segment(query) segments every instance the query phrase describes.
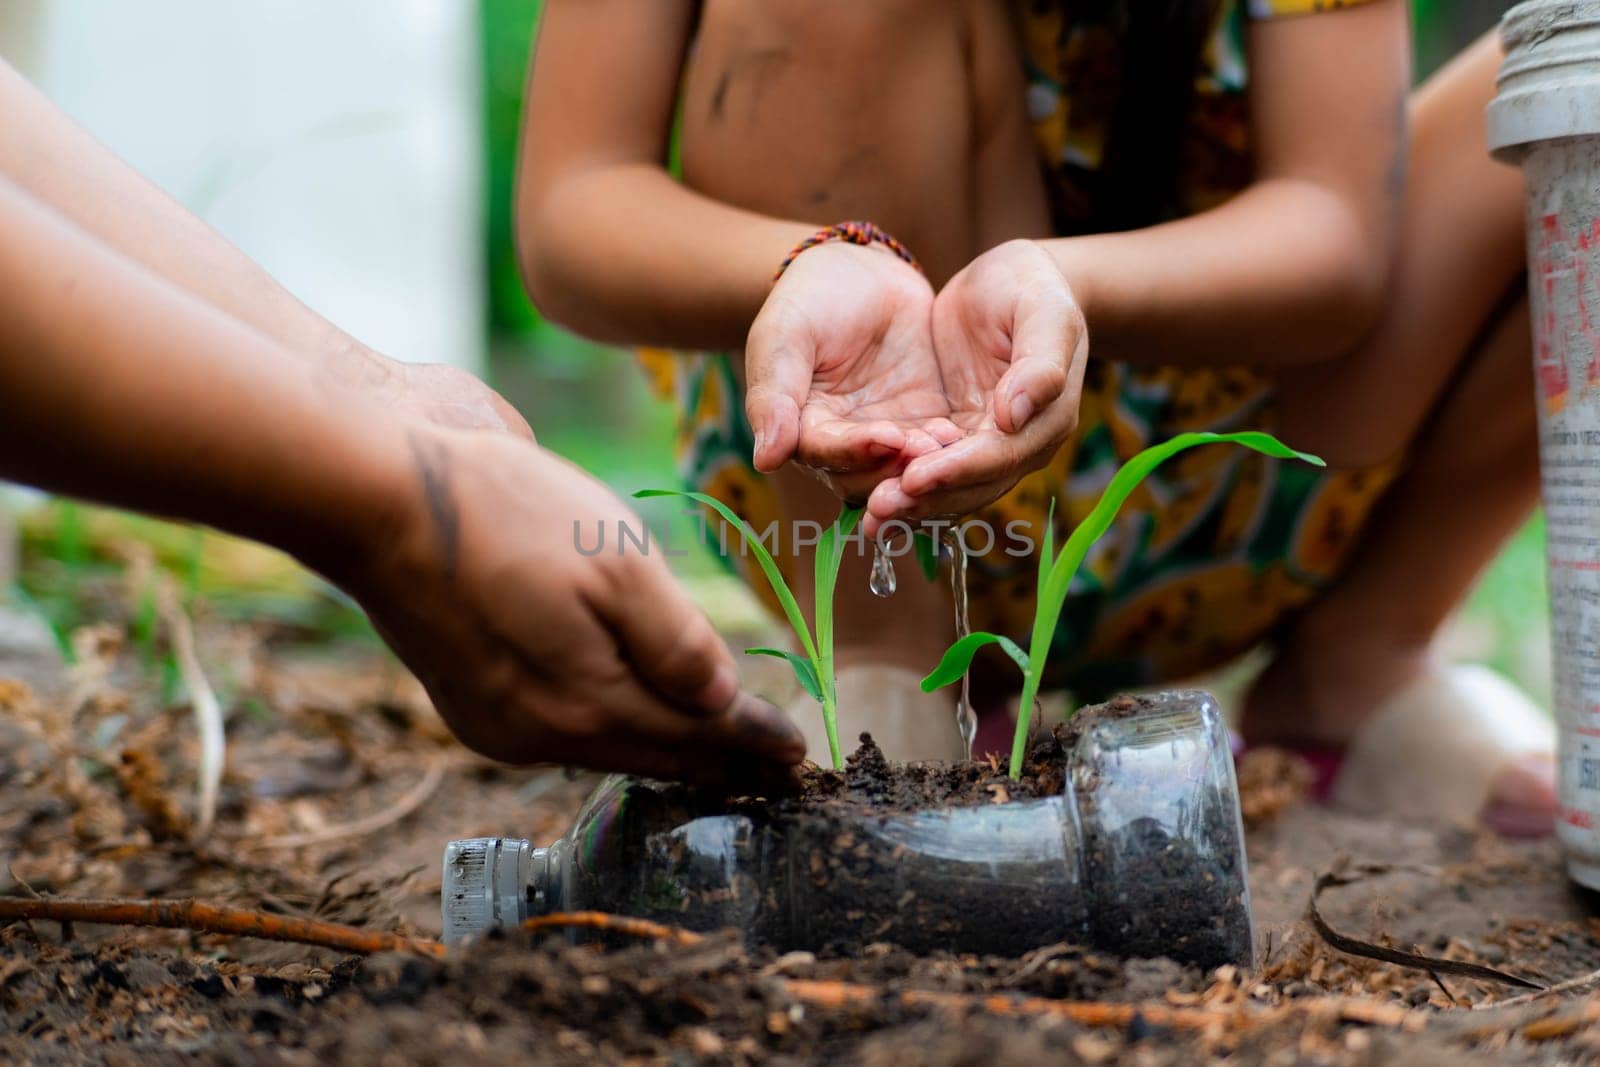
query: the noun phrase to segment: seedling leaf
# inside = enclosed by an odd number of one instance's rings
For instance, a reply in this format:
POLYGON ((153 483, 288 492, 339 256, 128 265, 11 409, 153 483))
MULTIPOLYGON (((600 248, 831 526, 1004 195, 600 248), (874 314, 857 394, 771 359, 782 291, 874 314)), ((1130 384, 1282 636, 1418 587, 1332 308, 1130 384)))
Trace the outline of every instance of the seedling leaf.
POLYGON ((786 650, 759 647, 745 649, 746 655, 757 655, 783 659, 789 662, 799 682, 809 695, 820 703, 823 699, 821 686, 811 662, 805 657, 786 650))
POLYGON ((1294 450, 1266 432, 1244 431, 1231 433, 1187 432, 1140 451, 1118 470, 1085 520, 1073 531, 1047 571, 1042 573, 1029 649, 1029 665, 1025 672, 1010 767, 1012 778, 1020 774, 1032 711, 1051 643, 1073 579, 1091 547, 1112 525, 1120 508, 1144 478, 1173 455, 1196 446, 1217 443, 1233 443, 1276 458, 1297 459, 1319 467, 1326 465, 1319 457, 1294 450))
POLYGON ((972 632, 950 646, 945 653, 939 665, 921 681, 920 688, 925 692, 931 692, 959 680, 968 670, 972 660, 981 648, 990 644, 998 644, 1023 671, 1027 672, 1029 660, 1026 652, 1008 637, 988 632, 972 632))
POLYGON ((815 576, 817 628, 816 645, 818 654, 831 662, 834 648, 834 628, 833 605, 837 579, 848 539, 863 515, 864 508, 843 508, 836 521, 824 531, 819 541, 815 557, 815 576))
MULTIPOLYGON (((1121 507, 1141 482, 1167 459, 1190 448, 1211 443, 1234 443, 1277 458, 1298 459, 1320 467, 1326 465, 1320 458, 1293 450, 1269 434, 1257 430, 1233 433, 1195 432, 1182 433, 1160 444, 1144 449, 1126 462, 1113 477, 1088 517, 1071 534, 1043 577, 1038 599, 1034 641, 1038 641, 1042 629, 1047 644, 1053 634, 1072 580, 1091 547, 1112 525, 1121 507)), ((1032 710, 1026 706, 1020 713, 1024 719, 1032 710)), ((1042 661, 1034 666, 1042 668, 1042 661)))
POLYGON ((1052 494, 1049 503, 1039 559, 1039 585, 1042 589, 1045 576, 1054 558, 1055 549, 1054 544, 1054 524, 1053 519, 1056 503, 1056 495, 1052 494))
POLYGON ((1027 654, 1010 641, 998 635, 981 632, 968 635, 948 648, 939 665, 920 684, 926 692, 958 680, 968 669, 977 650, 990 643, 1000 643, 1022 670, 1024 677, 1009 772, 1012 778, 1019 777, 1033 708, 1047 658, 1072 580, 1091 547, 1111 526, 1121 506, 1144 478, 1174 454, 1202 444, 1233 443, 1279 459, 1295 459, 1317 466, 1326 466, 1319 457, 1296 451, 1265 432, 1245 431, 1232 433, 1188 432, 1142 451, 1126 462, 1113 476, 1091 513, 1073 530, 1057 555, 1055 551, 1053 521, 1054 499, 1043 536, 1034 622, 1027 654))
POLYGON ((1026 651, 1009 638, 1001 634, 997 640, 1004 652, 1022 669, 1026 670, 1029 661, 1026 651))
POLYGON ((833 600, 845 543, 863 515, 863 509, 846 507, 818 540, 814 569, 816 597, 816 633, 812 634, 774 559, 751 529, 729 506, 709 495, 695 491, 646 489, 635 492, 635 498, 678 497, 693 500, 713 509, 740 532, 746 546, 753 553, 804 650, 804 656, 781 650, 762 648, 746 650, 750 654, 773 656, 788 660, 805 690, 820 704, 831 756, 835 767, 843 766, 837 735, 837 701, 833 662, 834 631, 833 600))

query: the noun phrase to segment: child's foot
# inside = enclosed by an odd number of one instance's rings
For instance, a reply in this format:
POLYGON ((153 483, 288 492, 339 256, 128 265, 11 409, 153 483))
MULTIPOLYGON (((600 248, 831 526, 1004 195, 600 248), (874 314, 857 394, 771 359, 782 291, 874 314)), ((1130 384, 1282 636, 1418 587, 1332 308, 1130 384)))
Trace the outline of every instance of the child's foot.
POLYGON ((1475 819, 1506 837, 1538 837, 1553 833, 1556 808, 1554 724, 1520 690, 1488 668, 1472 665, 1433 667, 1383 704, 1352 738, 1333 784, 1331 800, 1354 811, 1431 814, 1463 821, 1475 819))
POLYGON ((1554 724, 1518 689, 1486 667, 1448 664, 1420 655, 1386 696, 1377 699, 1365 715, 1341 717, 1349 733, 1339 739, 1340 722, 1316 718, 1315 702, 1301 698, 1311 721, 1300 723, 1288 718, 1268 720, 1261 708, 1294 707, 1282 690, 1283 671, 1270 668, 1252 693, 1242 727, 1249 742, 1268 742, 1307 753, 1320 778, 1316 792, 1341 807, 1363 812, 1480 823, 1507 837, 1535 837, 1552 833, 1557 809, 1554 724), (1296 724, 1304 728, 1300 739, 1294 736, 1296 724))

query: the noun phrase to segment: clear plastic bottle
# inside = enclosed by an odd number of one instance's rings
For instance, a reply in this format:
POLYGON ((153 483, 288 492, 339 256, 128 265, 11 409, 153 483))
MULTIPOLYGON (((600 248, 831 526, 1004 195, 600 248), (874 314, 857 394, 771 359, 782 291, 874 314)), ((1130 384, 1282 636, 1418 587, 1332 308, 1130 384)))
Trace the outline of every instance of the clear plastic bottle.
POLYGON ((1062 794, 1042 799, 911 812, 736 813, 708 806, 688 791, 629 778, 608 778, 585 803, 569 833, 547 849, 497 837, 452 842, 445 851, 443 889, 445 936, 452 941, 547 912, 591 909, 634 915, 699 930, 738 928, 752 943, 790 949, 850 951, 883 940, 920 952, 937 950, 1017 955, 1041 945, 1065 940, 1128 956, 1165 956, 1206 966, 1251 963, 1252 931, 1237 788, 1225 729, 1213 698, 1199 691, 1182 691, 1114 701, 1079 712, 1062 794))

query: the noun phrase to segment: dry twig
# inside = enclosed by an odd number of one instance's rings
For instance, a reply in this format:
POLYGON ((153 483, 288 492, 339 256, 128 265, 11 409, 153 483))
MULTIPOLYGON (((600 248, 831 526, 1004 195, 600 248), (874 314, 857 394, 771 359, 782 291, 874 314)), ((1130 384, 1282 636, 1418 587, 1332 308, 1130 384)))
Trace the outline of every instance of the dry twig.
POLYGON ((206 837, 214 820, 225 759, 225 736, 220 704, 199 662, 192 625, 188 616, 179 603, 172 582, 162 579, 157 594, 160 613, 169 631, 179 672, 189 694, 201 746, 200 761, 197 777, 197 811, 194 832, 195 839, 200 840, 206 837))
POLYGON ((356 953, 400 951, 441 958, 446 953, 442 942, 303 918, 244 909, 216 906, 188 899, 162 900, 83 900, 0 898, 0 922, 38 920, 160 927, 305 944, 356 953))
POLYGON ((409 791, 391 806, 362 819, 303 833, 285 835, 249 843, 251 847, 263 849, 282 849, 309 846, 349 837, 367 836, 396 823, 410 815, 431 797, 443 780, 447 767, 447 759, 441 756, 433 761, 420 781, 409 791))
POLYGON ((886 1003, 963 1012, 978 1011, 1003 1016, 1063 1018, 1090 1028, 1127 1028, 1138 1018, 1152 1026, 1183 1030, 1245 1030, 1298 1015, 1412 1030, 1426 1028, 1426 1015, 1395 1005, 1345 998, 1302 998, 1274 1008, 1252 1008, 1242 1005, 1206 1007, 1177 1007, 1160 1004, 1057 1000, 1045 998, 919 990, 888 991, 883 988, 840 981, 788 979, 781 985, 792 998, 816 1007, 835 1010, 886 1003))
POLYGON ((1537 990, 1544 989, 1537 983, 1488 966, 1398 950, 1340 933, 1332 928, 1321 915, 1317 907, 1318 897, 1325 888, 1349 885, 1367 878, 1388 873, 1394 869, 1391 865, 1370 865, 1359 867, 1350 875, 1331 871, 1320 874, 1314 885, 1308 905, 1308 918, 1316 932, 1332 947, 1348 954, 1423 970, 1438 982, 1438 974, 1450 974, 1537 990))
POLYGON ((1473 1005, 1471 1010, 1486 1010, 1520 1006, 1554 996, 1575 993, 1588 993, 1600 987, 1600 969, 1528 993, 1497 1001, 1492 1001, 1473 1005))
POLYGON ((523 930, 531 932, 550 929, 579 928, 601 932, 614 933, 648 940, 665 941, 683 946, 693 946, 704 940, 703 935, 682 928, 670 926, 638 918, 594 911, 579 911, 536 916, 523 921, 523 930))

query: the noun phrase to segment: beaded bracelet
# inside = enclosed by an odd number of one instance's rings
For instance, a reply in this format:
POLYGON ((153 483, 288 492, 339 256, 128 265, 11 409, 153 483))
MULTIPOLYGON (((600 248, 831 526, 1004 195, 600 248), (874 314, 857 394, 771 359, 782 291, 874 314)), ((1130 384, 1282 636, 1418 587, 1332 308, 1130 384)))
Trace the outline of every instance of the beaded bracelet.
POLYGON ((801 254, 816 246, 836 239, 863 246, 878 243, 882 244, 902 260, 920 272, 922 268, 910 251, 898 240, 871 222, 858 220, 838 223, 820 230, 800 242, 782 262, 772 278, 775 283, 801 254))

